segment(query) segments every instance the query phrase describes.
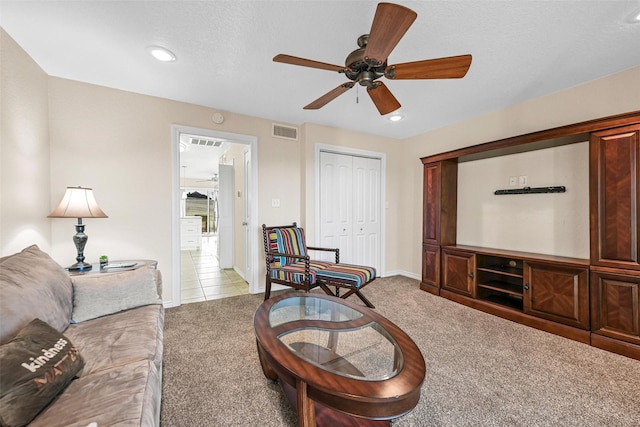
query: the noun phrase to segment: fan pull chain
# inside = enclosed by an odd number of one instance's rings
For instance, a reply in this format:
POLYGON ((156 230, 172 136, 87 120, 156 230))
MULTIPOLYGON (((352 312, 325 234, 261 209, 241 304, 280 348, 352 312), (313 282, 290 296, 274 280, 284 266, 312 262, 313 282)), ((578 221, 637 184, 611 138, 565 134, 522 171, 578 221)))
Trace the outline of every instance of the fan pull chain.
POLYGON ((356 85, 356 104, 359 104, 359 85, 356 85))

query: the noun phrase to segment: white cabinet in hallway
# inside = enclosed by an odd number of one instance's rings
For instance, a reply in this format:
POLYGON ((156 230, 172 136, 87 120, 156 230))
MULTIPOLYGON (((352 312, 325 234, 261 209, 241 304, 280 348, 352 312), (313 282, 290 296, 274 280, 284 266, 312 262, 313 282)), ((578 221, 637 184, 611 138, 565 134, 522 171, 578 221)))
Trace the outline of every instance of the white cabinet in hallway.
POLYGON ((181 250, 196 250, 201 248, 202 244, 202 217, 198 216, 188 216, 180 218, 181 236, 181 250))

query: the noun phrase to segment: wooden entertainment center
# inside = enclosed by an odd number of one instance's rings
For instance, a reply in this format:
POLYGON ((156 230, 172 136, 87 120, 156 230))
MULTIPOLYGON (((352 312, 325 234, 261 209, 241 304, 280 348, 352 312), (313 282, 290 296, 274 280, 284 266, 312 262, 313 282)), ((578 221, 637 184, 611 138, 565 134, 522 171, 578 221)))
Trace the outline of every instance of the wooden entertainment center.
POLYGON ((423 192, 422 289, 476 309, 610 351, 640 360, 640 110, 486 143, 422 158, 424 167, 423 192), (590 260, 479 247, 456 245, 458 163, 560 146, 589 140, 589 198, 590 260))

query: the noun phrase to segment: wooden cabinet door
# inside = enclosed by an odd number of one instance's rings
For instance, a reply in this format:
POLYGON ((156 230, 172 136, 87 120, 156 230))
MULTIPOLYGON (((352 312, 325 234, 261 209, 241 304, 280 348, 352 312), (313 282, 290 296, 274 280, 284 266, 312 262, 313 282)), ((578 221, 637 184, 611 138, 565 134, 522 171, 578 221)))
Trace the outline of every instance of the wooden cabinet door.
POLYGON ((591 329, 592 333, 635 344, 640 346, 640 275, 600 271, 591 271, 591 329))
POLYGON ((523 311, 528 314, 587 330, 589 329, 589 270, 585 267, 575 267, 549 263, 525 262, 524 267, 524 278, 523 311))
POLYGON ((423 244, 422 255, 422 279, 421 288, 435 294, 439 294, 440 282, 440 245, 433 245, 423 244))
POLYGON ((424 164, 423 183, 423 244, 451 245, 456 243, 457 207, 457 161, 444 161, 442 162, 424 164))
POLYGON ((423 244, 440 245, 440 198, 441 190, 440 186, 441 172, 441 164, 437 163, 424 165, 423 186, 423 244))
POLYGON ((590 202, 591 258, 592 265, 636 270, 640 270, 640 207, 640 124, 592 133, 590 143, 590 202))
POLYGON ((476 258, 474 253, 446 249, 442 249, 442 288, 451 291, 470 297, 475 297, 475 270, 476 258))

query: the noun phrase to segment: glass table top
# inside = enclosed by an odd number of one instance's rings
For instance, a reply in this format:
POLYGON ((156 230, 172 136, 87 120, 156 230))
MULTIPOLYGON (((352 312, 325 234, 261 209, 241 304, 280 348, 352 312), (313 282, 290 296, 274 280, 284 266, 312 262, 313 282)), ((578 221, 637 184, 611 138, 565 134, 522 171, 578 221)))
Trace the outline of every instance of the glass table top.
POLYGON ((325 299, 316 298, 310 295, 305 296, 286 298, 274 304, 269 313, 269 323, 272 328, 292 322, 299 322, 299 326, 280 334, 277 338, 299 357, 323 369, 336 374, 361 380, 377 381, 392 378, 403 368, 402 354, 397 343, 384 328, 374 321, 363 322, 363 313, 341 304, 325 299))
POLYGON ((347 306, 324 299, 317 298, 310 296, 300 296, 281 300, 272 307, 269 313, 269 323, 272 328, 282 324, 300 320, 322 320, 334 322, 350 321, 362 317, 361 313, 347 306))

